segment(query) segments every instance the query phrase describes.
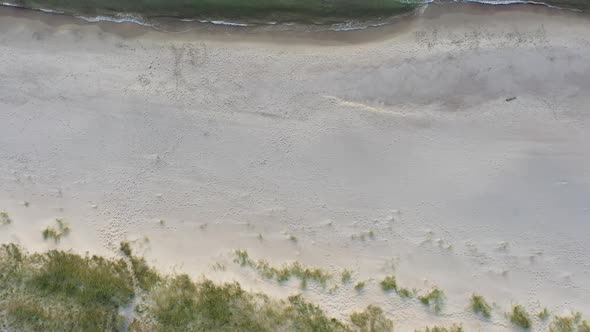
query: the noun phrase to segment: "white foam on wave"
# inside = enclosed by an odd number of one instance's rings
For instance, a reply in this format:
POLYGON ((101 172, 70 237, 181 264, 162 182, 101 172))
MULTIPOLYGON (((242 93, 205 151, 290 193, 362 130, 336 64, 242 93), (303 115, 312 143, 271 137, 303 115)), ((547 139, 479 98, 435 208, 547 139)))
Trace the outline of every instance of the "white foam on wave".
POLYGON ((201 23, 206 23, 219 25, 234 26, 242 26, 247 27, 245 26, 250 26, 249 24, 234 22, 225 21, 217 20, 210 20, 212 21, 200 19, 199 20, 195 19, 190 19, 184 18, 186 19, 180 19, 180 21, 185 22, 193 22, 197 21, 201 23))
POLYGON ((38 10, 45 13, 58 14, 65 14, 65 12, 61 11, 48 9, 40 8, 38 10))
POLYGON ((581 12, 581 10, 573 8, 564 8, 543 2, 537 1, 515 0, 463 0, 459 1, 455 0, 455 2, 469 2, 485 4, 490 5, 511 5, 520 4, 539 5, 544 6, 555 9, 564 10, 569 10, 577 12, 581 12))
POLYGON ((219 20, 212 20, 207 22, 218 25, 237 26, 239 26, 246 27, 250 25, 243 23, 231 22, 219 20))
POLYGON ((135 16, 129 15, 122 15, 114 17, 112 16, 84 16, 78 15, 74 17, 93 23, 105 21, 107 22, 122 23, 133 23, 145 26, 153 26, 146 22, 141 18, 135 16))
MULTIPOLYGON (((30 8, 33 10, 42 11, 40 12, 55 14, 63 14, 66 12, 56 10, 41 8, 30 8)), ((9 7, 22 8, 26 8, 14 3, 7 2, 3 2, 1 3, 0 4, 2 6, 9 7)))

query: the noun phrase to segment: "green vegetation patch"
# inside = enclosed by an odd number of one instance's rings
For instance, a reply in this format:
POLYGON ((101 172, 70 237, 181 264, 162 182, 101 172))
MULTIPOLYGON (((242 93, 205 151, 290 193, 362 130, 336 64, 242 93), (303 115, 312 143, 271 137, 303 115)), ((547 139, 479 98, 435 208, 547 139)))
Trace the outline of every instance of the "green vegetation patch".
POLYGON ((67 223, 62 219, 57 218, 59 219, 55 219, 55 221, 57 225, 57 227, 47 227, 47 228, 43 230, 42 235, 45 240, 50 239, 54 240, 55 243, 58 243, 61 239, 63 237, 69 235, 71 229, 67 223))
POLYGON ((358 239, 362 241, 364 241, 368 238, 369 239, 374 239, 375 237, 375 232, 371 230, 369 231, 351 235, 351 239, 355 240, 358 239))
POLYGON ((7 212, 3 211, 0 211, 0 225, 7 225, 12 223, 12 219, 10 217, 7 212))
POLYGON ((82 256, 66 252, 53 250, 42 254, 27 254, 13 244, 0 247, 0 310, 11 330, 32 331, 96 331, 115 330, 120 322, 119 309, 129 305, 135 295, 131 273, 123 260, 102 258, 97 256, 82 256))
POLYGON ((437 287, 435 287, 427 293, 418 297, 421 303, 432 308, 437 314, 442 310, 446 297, 443 290, 442 290, 437 287))
POLYGON ((349 317, 354 326, 358 328, 362 332, 389 332, 393 331, 393 322, 384 316, 383 311, 379 306, 370 305, 362 312, 358 312, 354 313, 349 317))
POLYGON ((458 324, 454 324, 448 327, 437 326, 431 327, 427 327, 424 329, 420 330, 416 330, 416 332, 464 332, 463 326, 458 324))
POLYGON ((519 305, 514 305, 516 306, 513 306, 512 310, 508 315, 511 322, 511 323, 524 329, 529 329, 531 326, 531 320, 529 315, 526 311, 523 306, 519 305))
POLYGON ((352 279, 352 271, 347 269, 344 269, 341 274, 341 282, 344 283, 349 283, 352 279))
POLYGON ((417 292, 417 290, 415 289, 410 290, 410 289, 401 287, 397 290, 397 294, 398 293, 400 297, 405 298, 411 298, 415 296, 417 292))
POLYGON ((260 260, 256 261, 250 258, 248 252, 244 250, 237 250, 233 253, 235 254, 234 262, 244 266, 250 267, 256 270, 262 276, 269 279, 276 279, 279 283, 288 281, 290 278, 294 277, 299 279, 301 284, 301 288, 306 288, 308 280, 312 280, 318 282, 323 287, 325 287, 327 283, 332 277, 330 273, 319 268, 307 267, 298 262, 295 262, 278 267, 272 266, 265 260, 260 260))
POLYGON ((396 279, 394 275, 389 275, 391 276, 386 276, 380 283, 382 290, 385 291, 397 290, 397 284, 396 279))
MULTIPOLYGON (((229 331, 303 331, 350 332, 354 331, 350 326, 327 316, 318 306, 308 303, 300 296, 292 296, 285 300, 273 300, 263 295, 246 292, 236 283, 218 285, 208 280, 193 282, 187 275, 171 276, 161 276, 148 266, 143 258, 134 257, 131 247, 123 242, 122 247, 126 254, 125 258, 106 258, 95 256, 82 256, 67 252, 54 250, 46 253, 28 254, 15 245, 3 245, 0 249, 0 317, 9 331, 229 331)), ((376 322, 386 321, 372 309, 370 319, 376 322)))
POLYGON ((355 284, 354 289, 358 292, 359 292, 363 290, 364 289, 366 285, 366 281, 359 281, 355 284))
POLYGON ((482 316, 486 318, 490 318, 491 316, 491 311, 492 307, 491 306, 481 295, 473 294, 470 300, 470 306, 473 312, 477 314, 481 314, 482 316))
POLYGON ((547 319, 550 315, 549 311, 548 311, 547 307, 544 307, 537 315, 537 317, 542 320, 543 320, 547 319))
POLYGON ((287 301, 275 301, 263 295, 246 292, 236 283, 217 285, 207 280, 195 283, 186 275, 181 275, 166 280, 150 294, 147 304, 141 308, 141 313, 131 324, 131 331, 270 331, 352 331, 348 326, 334 319, 330 319, 319 307, 306 302, 299 296, 289 297, 287 301))
POLYGON ((575 312, 568 316, 555 316, 550 325, 549 326, 549 332, 590 332, 590 324, 586 321, 582 321, 582 316, 580 312, 575 312))

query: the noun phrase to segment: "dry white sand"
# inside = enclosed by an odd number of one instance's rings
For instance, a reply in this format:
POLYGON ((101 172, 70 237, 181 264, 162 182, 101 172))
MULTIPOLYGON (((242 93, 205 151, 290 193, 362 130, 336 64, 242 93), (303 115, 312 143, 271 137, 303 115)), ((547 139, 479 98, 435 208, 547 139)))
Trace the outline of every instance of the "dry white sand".
MULTIPOLYGON (((505 330, 511 327, 502 313, 518 302, 534 313, 544 306, 556 313, 579 310, 590 315, 590 21, 571 13, 535 8, 490 9, 432 5, 423 16, 380 29, 316 38, 267 33, 263 36, 238 30, 166 34, 127 24, 83 24, 76 20, 2 9, 0 20, 0 210, 6 210, 15 222, 0 229, 0 242, 17 242, 32 250, 59 248, 113 255, 121 239, 135 240, 150 262, 167 271, 181 271, 221 280, 239 280, 245 287, 279 296, 300 292, 297 283, 280 286, 232 263, 232 249, 242 248, 277 265, 294 260, 338 272, 345 267, 354 270, 354 281, 369 279, 366 291, 357 295, 350 285, 329 291, 311 283, 303 294, 339 318, 372 302, 383 306, 401 332, 433 323, 463 322, 468 330, 505 330), (449 299, 441 315, 435 315, 415 300, 403 300, 378 288, 379 279, 395 272, 401 285, 423 289, 436 285, 445 290, 449 299), (72 234, 56 245, 43 241, 39 232, 56 217, 64 217, 72 226, 72 234), (471 292, 478 292, 497 304, 490 322, 478 319, 467 308, 471 292), (351 239, 351 235, 374 230, 375 239, 351 239), (227 271, 212 271, 212 263, 224 263, 227 271)), ((535 328, 545 326, 535 319, 535 328)))

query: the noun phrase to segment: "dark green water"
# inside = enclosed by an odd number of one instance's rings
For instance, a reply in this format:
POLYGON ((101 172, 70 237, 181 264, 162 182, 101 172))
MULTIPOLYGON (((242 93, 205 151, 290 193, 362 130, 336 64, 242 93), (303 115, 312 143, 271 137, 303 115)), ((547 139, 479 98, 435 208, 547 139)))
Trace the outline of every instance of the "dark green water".
MULTIPOLYGON (((202 19, 207 20, 286 22, 294 21, 301 22, 326 23, 345 22, 355 19, 359 20, 389 17, 395 15, 409 12, 423 5, 428 0, 0 0, 26 8, 55 10, 66 14, 90 16, 115 16, 122 13, 142 17, 149 20, 156 18, 202 19)), ((531 4, 540 2, 556 7, 586 11, 590 10, 590 0, 530 0, 531 4)), ((499 4, 506 4, 511 1, 515 3, 523 3, 527 0, 483 0, 480 2, 499 4)), ((453 0, 436 0, 442 2, 453 0)))
POLYGON ((13 0, 8 2, 27 8, 40 8, 56 10, 69 14, 92 15, 112 15, 118 13, 127 13, 138 14, 147 18, 160 17, 240 19, 266 19, 282 21, 291 20, 301 20, 305 21, 319 19, 337 20, 356 18, 389 16, 414 10, 423 0, 13 0))

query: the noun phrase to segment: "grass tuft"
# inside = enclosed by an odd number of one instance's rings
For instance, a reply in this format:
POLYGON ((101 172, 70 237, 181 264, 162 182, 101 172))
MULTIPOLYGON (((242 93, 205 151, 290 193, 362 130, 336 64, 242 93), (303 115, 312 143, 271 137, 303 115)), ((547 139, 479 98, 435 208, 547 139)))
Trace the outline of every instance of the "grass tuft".
POLYGON ((394 275, 389 275, 391 276, 386 276, 381 282, 380 284, 383 291, 386 291, 397 290, 397 286, 396 279, 394 275))
POLYGON ((366 285, 366 281, 360 281, 355 284, 354 289, 358 292, 362 291, 365 287, 366 285))
POLYGON ((362 241, 364 241, 368 238, 370 239, 374 239, 375 237, 375 232, 372 230, 369 231, 351 235, 351 239, 354 240, 358 239, 362 241))
POLYGON ((354 326, 358 328, 360 332, 393 332, 393 322, 384 316, 383 311, 379 306, 370 305, 362 312, 356 312, 350 315, 350 319, 354 326))
POLYGON ((477 314, 481 314, 482 316, 486 318, 490 318, 491 316, 491 306, 481 295, 473 294, 470 300, 470 306, 473 312, 477 314))
POLYGON ((341 282, 344 283, 348 283, 351 281, 352 277, 352 271, 347 269, 344 269, 341 274, 341 282))
POLYGON ((132 250, 129 242, 127 241, 121 241, 120 246, 120 251, 127 257, 131 257, 132 255, 132 250))
POLYGON ((404 287, 397 289, 397 293, 398 293, 400 297, 405 298, 411 298, 416 295, 416 291, 415 289, 411 290, 407 288, 402 288, 404 287))
POLYGON ((427 293, 419 297, 420 302, 425 305, 433 308, 433 309, 437 314, 441 311, 445 301, 446 295, 445 297, 444 291, 436 287, 435 287, 427 293))
POLYGON ((541 320, 546 320, 550 315, 549 311, 548 311, 547 307, 544 307, 537 315, 537 317, 541 320))
MULTIPOLYGON (((1 245, 0 251, 0 308, 4 329, 11 331, 208 331, 228 332, 233 331, 306 331, 351 332, 351 327, 326 315, 318 306, 305 302, 301 296, 291 296, 285 301, 273 300, 263 295, 246 292, 236 283, 219 285, 207 280, 194 282, 186 275, 161 277, 140 258, 134 257, 130 252, 131 269, 127 259, 104 258, 96 256, 83 256, 56 250, 41 254, 28 254, 15 245, 1 245), (135 293, 134 276, 143 291, 135 293), (127 327, 127 318, 121 316, 120 312, 126 312, 130 321, 127 327)), ((370 319, 377 323, 386 320, 377 312, 370 311, 370 319)))
POLYGON ((69 234, 71 230, 68 224, 62 219, 59 218, 54 220, 57 224, 57 227, 47 227, 47 228, 43 230, 42 235, 45 240, 49 239, 53 239, 55 243, 58 243, 61 239, 63 237, 69 235, 69 234))
POLYGON ((587 321, 582 321, 582 316, 580 312, 575 312, 568 316, 555 316, 553 320, 549 326, 549 332, 573 332, 590 331, 590 326, 587 321))
POLYGON ((454 324, 448 327, 437 326, 431 327, 426 327, 425 329, 421 330, 416 330, 416 332, 464 332, 464 330, 462 326, 458 324, 454 324))
POLYGON ((7 212, 3 211, 0 211, 0 225, 7 225, 12 223, 12 219, 10 217, 7 212))
POLYGON ((524 329, 529 329, 531 326, 531 320, 529 315, 526 311, 523 306, 519 305, 515 305, 512 309, 511 313, 509 313, 509 318, 511 322, 511 323, 524 329))
POLYGON ((295 262, 278 267, 271 266, 267 261, 263 260, 256 261, 250 258, 248 252, 244 250, 237 250, 233 252, 235 253, 234 262, 244 267, 250 267, 256 270, 262 276, 269 279, 275 279, 280 283, 287 281, 294 277, 299 279, 301 288, 305 289, 309 280, 317 281, 322 287, 325 287, 327 283, 332 277, 330 274, 322 269, 304 266, 300 262, 295 262))

